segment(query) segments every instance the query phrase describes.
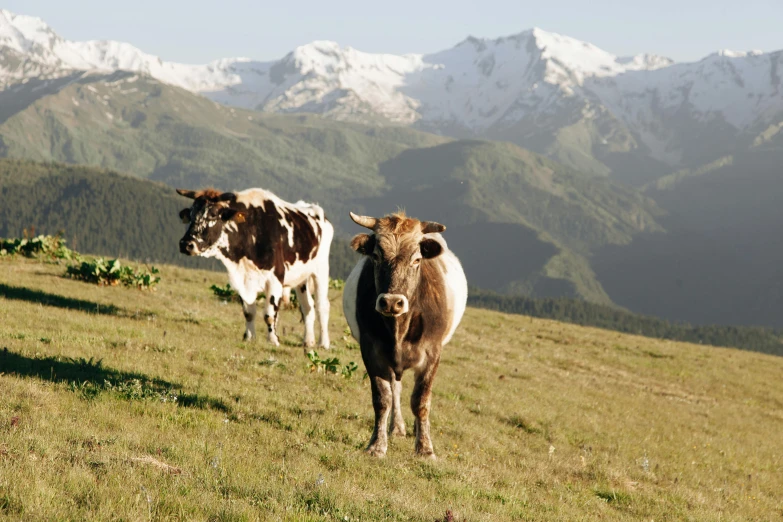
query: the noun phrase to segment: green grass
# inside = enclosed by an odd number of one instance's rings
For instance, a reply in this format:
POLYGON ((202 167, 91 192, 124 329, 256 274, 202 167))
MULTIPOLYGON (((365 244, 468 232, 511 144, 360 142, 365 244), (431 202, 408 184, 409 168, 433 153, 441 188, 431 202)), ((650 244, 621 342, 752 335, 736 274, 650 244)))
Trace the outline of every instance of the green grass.
MULTIPOLYGON (((244 323, 239 305, 216 301, 209 286, 226 282, 223 274, 164 266, 157 292, 91 285, 62 278, 63 267, 24 259, 3 259, 0 268, 0 517, 12 520, 442 520, 450 509, 457 520, 773 520, 783 516, 780 434, 783 429, 783 390, 779 385, 783 359, 761 354, 656 340, 520 316, 470 309, 443 357, 434 388, 432 422, 437 462, 422 461, 413 456, 412 414, 404 412, 410 430, 406 439, 392 439, 387 457, 378 461, 362 454, 373 428, 370 392, 356 344, 346 336, 338 291, 333 291, 330 327, 334 344, 327 356, 360 364, 352 378, 312 370, 300 344, 299 312, 286 310, 281 317, 281 348, 240 342, 244 323)), ((411 375, 405 375, 404 394, 411 393, 411 375)))

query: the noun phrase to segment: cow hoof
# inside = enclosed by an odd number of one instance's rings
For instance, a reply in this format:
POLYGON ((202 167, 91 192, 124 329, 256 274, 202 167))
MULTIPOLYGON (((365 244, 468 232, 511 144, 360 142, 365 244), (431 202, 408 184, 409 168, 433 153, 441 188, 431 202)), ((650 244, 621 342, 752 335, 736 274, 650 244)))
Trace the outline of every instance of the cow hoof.
POLYGON ((279 347, 280 345, 278 337, 275 335, 271 335, 268 337, 268 341, 273 345, 276 347, 279 347))
POLYGON ((384 458, 386 454, 386 450, 381 448, 369 447, 371 448, 367 448, 366 453, 370 456, 378 458, 384 458))
POLYGON ((400 426, 398 426, 394 427, 390 433, 392 436, 401 437, 405 437, 406 435, 406 430, 404 425, 400 426))
POLYGON ((309 339, 311 340, 305 340, 303 343, 304 347, 307 348, 313 348, 315 345, 315 340, 313 339, 309 339))
POLYGON ((438 459, 432 450, 428 450, 430 451, 417 451, 416 453, 417 457, 427 460, 431 460, 433 461, 438 459))
POLYGON ((253 340, 254 338, 252 335, 246 332, 243 336, 242 340, 244 341, 242 342, 249 342, 253 340))

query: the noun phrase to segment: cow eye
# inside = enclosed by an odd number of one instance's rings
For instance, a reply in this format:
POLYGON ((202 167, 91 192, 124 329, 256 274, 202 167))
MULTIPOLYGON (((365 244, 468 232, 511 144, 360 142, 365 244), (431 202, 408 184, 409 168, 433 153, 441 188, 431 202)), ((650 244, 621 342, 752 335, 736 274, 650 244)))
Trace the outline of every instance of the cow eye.
POLYGON ((421 257, 420 257, 413 259, 411 262, 411 266, 416 267, 417 267, 420 265, 421 261, 421 257))
POLYGON ((373 252, 370 257, 374 263, 379 263, 380 259, 380 257, 377 252, 373 252))

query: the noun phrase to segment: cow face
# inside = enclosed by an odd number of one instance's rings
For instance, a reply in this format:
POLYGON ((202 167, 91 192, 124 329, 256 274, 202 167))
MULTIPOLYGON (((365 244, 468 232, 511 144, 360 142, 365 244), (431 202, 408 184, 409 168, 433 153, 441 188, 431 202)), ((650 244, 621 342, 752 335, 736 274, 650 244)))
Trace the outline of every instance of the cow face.
POLYGON ((208 190, 199 192, 177 189, 178 194, 194 200, 192 206, 181 211, 179 215, 183 223, 189 224, 188 230, 180 241, 180 249, 181 253, 192 256, 212 257, 223 242, 228 242, 225 230, 229 223, 244 222, 244 212, 229 208, 229 202, 234 198, 234 194, 230 193, 222 194, 213 190, 208 190))
POLYGON ((441 254, 444 247, 436 237, 427 235, 445 230, 445 226, 434 222, 422 222, 399 213, 382 218, 359 216, 351 213, 351 217, 356 223, 371 229, 374 234, 360 234, 354 237, 351 244, 356 251, 370 258, 373 264, 375 284, 377 295, 375 310, 386 317, 398 317, 410 311, 410 301, 420 283, 423 264, 441 254))

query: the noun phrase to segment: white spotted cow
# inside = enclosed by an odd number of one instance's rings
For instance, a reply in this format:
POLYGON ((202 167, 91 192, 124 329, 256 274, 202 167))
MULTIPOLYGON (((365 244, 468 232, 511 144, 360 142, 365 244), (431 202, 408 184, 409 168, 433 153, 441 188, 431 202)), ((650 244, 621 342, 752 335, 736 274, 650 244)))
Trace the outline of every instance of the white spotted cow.
POLYGON ((255 338, 256 301, 259 293, 266 292, 266 307, 264 318, 268 328, 268 340, 275 345, 279 345, 276 325, 285 287, 294 287, 298 299, 305 326, 304 345, 309 348, 315 344, 314 328, 316 315, 320 324, 320 346, 327 349, 330 343, 328 330, 329 312, 328 288, 329 284, 329 252, 334 233, 333 226, 325 217, 322 207, 302 202, 289 203, 262 189, 250 189, 239 192, 222 192, 212 189, 197 191, 177 189, 179 194, 193 200, 192 206, 181 211, 180 218, 190 226, 180 242, 180 251, 186 255, 218 258, 228 270, 230 284, 242 299, 246 326, 244 340, 255 338))

